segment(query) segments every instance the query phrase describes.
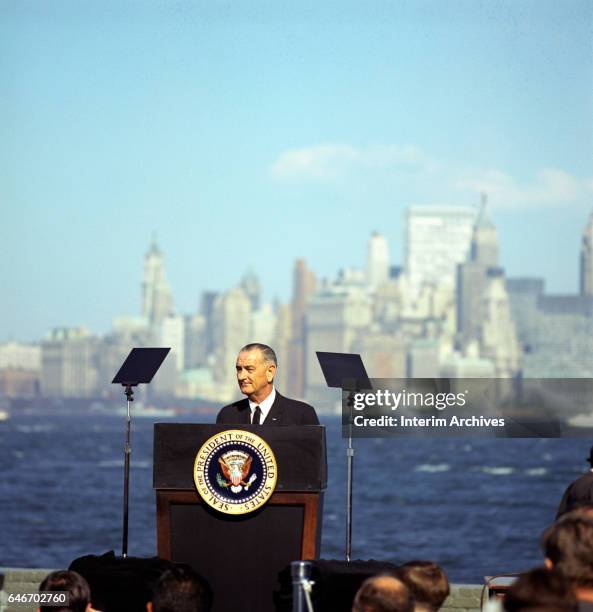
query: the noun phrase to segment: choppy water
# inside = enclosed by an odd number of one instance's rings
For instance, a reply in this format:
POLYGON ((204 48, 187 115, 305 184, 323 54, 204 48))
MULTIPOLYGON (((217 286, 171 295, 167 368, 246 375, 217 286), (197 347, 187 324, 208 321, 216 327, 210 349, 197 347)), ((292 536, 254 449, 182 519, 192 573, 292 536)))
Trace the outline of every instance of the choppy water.
MULTIPOLYGON (((355 440, 354 558, 405 561, 413 558, 434 559, 443 565, 454 582, 482 582, 483 575, 527 569, 541 562, 537 539, 552 519, 565 486, 583 470, 591 441, 584 439, 458 439, 373 439, 355 440)), ((40 410, 21 410, 0 425, 0 566, 59 568, 81 555, 121 550, 124 418, 76 411, 47 413, 40 410)), ((148 556, 156 555, 155 497, 152 488, 152 419, 133 420, 129 550, 131 555, 148 556)), ((346 443, 341 437, 339 418, 327 418, 329 482, 325 498, 322 558, 344 558, 346 443)))

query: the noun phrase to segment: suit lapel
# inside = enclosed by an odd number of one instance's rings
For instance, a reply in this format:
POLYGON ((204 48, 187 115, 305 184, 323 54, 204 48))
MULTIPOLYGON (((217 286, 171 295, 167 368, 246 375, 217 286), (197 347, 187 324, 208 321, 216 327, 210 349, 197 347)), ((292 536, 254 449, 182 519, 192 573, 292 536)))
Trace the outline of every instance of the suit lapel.
POLYGON ((249 405, 249 401, 246 397, 241 403, 239 408, 240 418, 240 423, 247 424, 251 424, 251 413, 249 405))
POLYGON ((281 425, 283 417, 284 407, 284 398, 276 390, 276 396, 273 404, 263 424, 265 426, 274 426, 281 425))

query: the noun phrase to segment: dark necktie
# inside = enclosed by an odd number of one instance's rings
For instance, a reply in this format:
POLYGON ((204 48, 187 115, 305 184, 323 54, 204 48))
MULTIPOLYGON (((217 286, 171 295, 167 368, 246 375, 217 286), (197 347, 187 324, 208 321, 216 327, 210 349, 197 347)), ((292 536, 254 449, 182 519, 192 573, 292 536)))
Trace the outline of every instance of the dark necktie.
POLYGON ((261 419, 262 411, 260 407, 261 406, 256 406, 255 413, 254 411, 253 417, 252 424, 256 425, 260 425, 261 423, 261 419))

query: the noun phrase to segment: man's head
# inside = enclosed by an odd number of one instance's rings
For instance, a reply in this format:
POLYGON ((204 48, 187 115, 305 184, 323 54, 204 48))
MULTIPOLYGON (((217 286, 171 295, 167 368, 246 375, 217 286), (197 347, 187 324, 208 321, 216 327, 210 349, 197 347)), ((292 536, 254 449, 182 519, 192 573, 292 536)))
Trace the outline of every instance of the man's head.
POLYGON ((448 579, 445 573, 440 566, 433 562, 429 561, 418 561, 414 560, 407 563, 398 568, 397 577, 410 589, 415 601, 415 611, 436 612, 442 606, 450 591, 448 579))
POLYGON ((577 612, 578 607, 576 597, 569 582, 560 573, 543 568, 536 568, 522 575, 514 582, 506 593, 503 605, 505 612, 577 612))
POLYGON ((39 592, 57 591, 68 592, 68 605, 61 607, 56 607, 40 606, 40 612, 84 612, 90 608, 90 589, 86 580, 79 574, 73 571, 61 570, 50 573, 42 582, 39 588, 39 592))
POLYGON ((205 580, 200 576, 188 565, 180 565, 163 573, 155 586, 152 602, 147 603, 147 612, 209 612, 212 602, 212 594, 209 586, 205 580))
POLYGON ((544 532, 542 539, 542 546, 547 568, 552 568, 569 580, 574 588, 593 589, 593 518, 582 511, 577 511, 566 514, 544 532))
POLYGON ((236 361, 236 367, 237 379, 241 392, 254 402, 258 403, 262 401, 272 392, 273 382, 277 366, 277 361, 275 353, 269 346, 258 343, 253 343, 245 346, 241 349, 236 361))
POLYGON ((386 575, 379 575, 367 579, 361 586, 356 594, 353 604, 352 612, 413 612, 414 608, 414 600, 408 588, 398 579, 392 576, 386 575))
POLYGON ((568 512, 565 512, 559 519, 570 514, 571 517, 583 517, 593 519, 593 504, 583 504, 572 509, 568 512))

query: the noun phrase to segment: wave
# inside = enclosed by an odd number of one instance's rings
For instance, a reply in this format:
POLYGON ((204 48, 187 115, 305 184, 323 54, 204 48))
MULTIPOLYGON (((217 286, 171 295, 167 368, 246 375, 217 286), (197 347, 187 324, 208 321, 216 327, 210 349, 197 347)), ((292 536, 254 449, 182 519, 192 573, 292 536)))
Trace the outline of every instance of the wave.
POLYGON ((415 467, 414 470, 416 472, 422 472, 431 473, 446 472, 450 470, 450 464, 422 464, 415 467))
POLYGON ((525 474, 529 475, 530 476, 542 476, 548 474, 548 469, 546 468, 541 467, 539 468, 533 468, 525 470, 525 474))
MULTIPOLYGON (((119 468, 124 468, 124 459, 121 460, 104 460, 98 463, 97 467, 104 469, 119 468)), ((131 461, 130 465, 133 468, 145 469, 152 468, 152 463, 148 461, 143 461, 131 461)))
POLYGON ((515 468, 511 467, 499 467, 483 466, 478 468, 478 470, 488 474, 495 475, 507 475, 511 474, 515 472, 515 468))
POLYGON ((55 426, 47 424, 34 424, 32 425, 17 425, 15 430, 21 433, 33 433, 50 432, 55 430, 55 426))

